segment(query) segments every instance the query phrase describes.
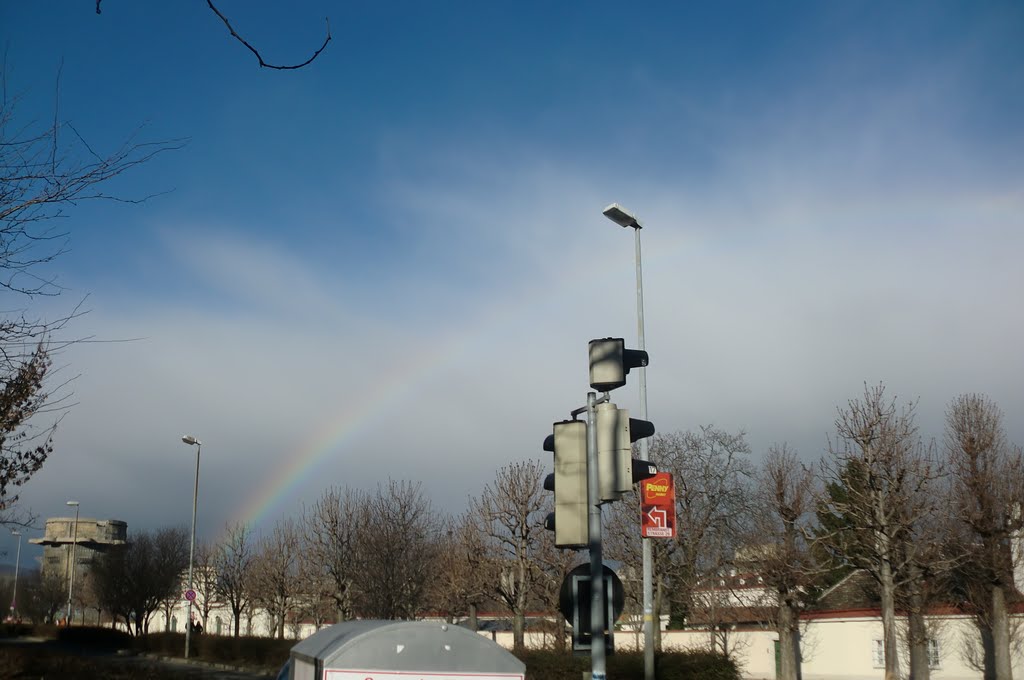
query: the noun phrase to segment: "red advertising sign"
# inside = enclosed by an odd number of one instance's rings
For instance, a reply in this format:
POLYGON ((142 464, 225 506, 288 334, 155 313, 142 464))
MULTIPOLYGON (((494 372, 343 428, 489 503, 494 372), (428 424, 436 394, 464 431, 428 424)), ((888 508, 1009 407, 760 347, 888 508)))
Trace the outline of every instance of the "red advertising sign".
POLYGON ((661 472, 651 477, 641 481, 641 535, 645 538, 672 538, 676 536, 675 500, 673 479, 670 473, 661 472))

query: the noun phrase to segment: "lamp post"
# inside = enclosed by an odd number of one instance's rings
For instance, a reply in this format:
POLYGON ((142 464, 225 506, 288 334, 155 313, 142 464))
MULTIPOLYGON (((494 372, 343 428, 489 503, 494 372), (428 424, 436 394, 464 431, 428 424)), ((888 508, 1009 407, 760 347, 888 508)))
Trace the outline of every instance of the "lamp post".
POLYGON ((75 562, 76 558, 77 538, 77 534, 79 519, 79 513, 80 509, 78 501, 67 501, 66 505, 74 507, 76 512, 70 558, 70 570, 67 610, 67 625, 71 626, 72 610, 72 604, 74 581, 76 566, 75 562))
POLYGON ((10 612, 12 619, 16 619, 16 601, 17 589, 20 566, 20 561, 21 539, 22 535, 19 531, 13 530, 11 534, 18 537, 18 542, 16 562, 16 568, 12 595, 12 599, 10 607, 10 612))
MULTIPOLYGON (((644 663, 645 680, 654 680, 653 562, 651 538, 642 538, 644 663)), ((638 350, 645 350, 641 244, 640 233, 641 225, 636 217, 618 204, 614 203, 604 209, 603 214, 622 228, 634 228, 638 341, 638 350)), ((640 366, 638 378, 640 397, 640 419, 648 420, 647 405, 646 368, 640 366)), ((648 448, 648 441, 645 437, 639 441, 639 459, 649 461, 648 448)))
POLYGON ((187 616, 185 624, 185 658, 189 658, 191 632, 193 599, 191 591, 193 590, 193 564, 195 544, 196 522, 196 515, 198 492, 199 472, 201 448, 201 441, 190 435, 184 435, 181 440, 186 444, 196 446, 197 453, 192 516, 192 524, 189 559, 188 582, 188 592, 186 598, 188 603, 187 610, 187 616))

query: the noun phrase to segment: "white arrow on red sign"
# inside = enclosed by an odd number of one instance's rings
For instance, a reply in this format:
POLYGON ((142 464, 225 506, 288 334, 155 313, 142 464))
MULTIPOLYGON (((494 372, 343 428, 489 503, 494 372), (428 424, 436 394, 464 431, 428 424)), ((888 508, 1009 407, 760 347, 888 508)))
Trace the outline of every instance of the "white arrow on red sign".
POLYGON ((650 511, 647 513, 654 526, 658 528, 663 528, 667 526, 667 512, 663 509, 656 507, 652 507, 650 511))

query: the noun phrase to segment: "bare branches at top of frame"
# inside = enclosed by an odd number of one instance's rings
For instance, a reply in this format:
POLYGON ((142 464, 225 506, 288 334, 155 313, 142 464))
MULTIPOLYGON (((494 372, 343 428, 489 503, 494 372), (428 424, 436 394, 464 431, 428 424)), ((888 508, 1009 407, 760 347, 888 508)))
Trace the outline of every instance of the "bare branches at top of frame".
MULTIPOLYGON (((224 24, 228 29, 231 35, 248 49, 257 57, 260 67, 281 70, 294 70, 302 68, 313 62, 323 51, 332 39, 330 28, 329 17, 325 17, 326 29, 326 36, 320 47, 304 62, 292 65, 277 65, 266 62, 256 48, 240 35, 236 31, 226 16, 213 4, 212 0, 207 0, 208 6, 224 24)), ((96 14, 101 14, 101 6, 102 0, 96 0, 95 7, 96 14)))
POLYGON ((67 232, 52 225, 64 216, 65 209, 87 200, 101 199, 131 203, 144 202, 148 197, 133 199, 116 196, 102 191, 105 183, 164 152, 182 148, 188 140, 176 139, 153 142, 139 142, 132 135, 114 152, 103 155, 96 152, 69 122, 56 122, 40 130, 20 123, 16 112, 18 98, 0 103, 0 288, 30 296, 60 294, 61 288, 54 278, 38 270, 39 266, 52 262, 66 250, 67 232), (71 132, 71 141, 61 133, 63 127, 71 132))
POLYGON ((320 55, 332 38, 330 30, 329 18, 325 18, 326 26, 326 35, 323 43, 307 60, 299 64, 291 65, 278 65, 267 63, 263 58, 257 49, 236 32, 229 21, 217 8, 211 0, 207 0, 208 7, 218 16, 228 29, 232 36, 246 47, 257 57, 260 67, 282 70, 293 70, 301 68, 311 63, 320 55))

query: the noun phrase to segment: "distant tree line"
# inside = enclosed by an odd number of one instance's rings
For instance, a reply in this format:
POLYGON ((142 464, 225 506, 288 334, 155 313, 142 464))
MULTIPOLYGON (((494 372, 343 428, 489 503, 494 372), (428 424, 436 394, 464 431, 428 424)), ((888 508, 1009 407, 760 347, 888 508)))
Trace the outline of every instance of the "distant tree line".
MULTIPOLYGON (((999 408, 983 395, 962 395, 950 404, 941 441, 924 440, 915 423, 915 404, 896 404, 879 384, 839 408, 825 454, 812 465, 785 444, 771 446, 755 466, 744 432, 732 433, 711 426, 655 436, 649 453, 660 469, 675 475, 678 538, 654 542, 655 617, 668 613, 673 626, 697 626, 708 632, 708 647, 726 655, 735 652, 737 607, 728 605, 729 575, 739 573, 758 579, 765 595, 742 610, 780 635, 780 679, 800 678, 800 614, 826 589, 857 569, 874 582, 882 619, 886 678, 898 677, 900 648, 909 649, 909 677, 928 679, 929 607, 948 604, 973 617, 977 634, 964 642, 962 654, 988 678, 1011 680, 1011 647, 1019 642, 1008 608, 1022 598, 1013 585, 1014 539, 1021 535, 1024 468, 1020 447, 1007 441, 999 408)), ((232 635, 250 634, 257 611, 270 617, 276 637, 305 621, 320 625, 355 618, 414 619, 430 614, 476 627, 480 611, 503 611, 511 621, 515 646, 523 647, 529 613, 557 620, 559 587, 572 568, 586 560, 585 555, 556 549, 543 521, 553 502, 541 484, 549 466, 536 460, 503 466, 460 515, 448 517, 434 510, 419 484, 393 480, 371 491, 331 486, 298 517, 282 519, 265 536, 240 523, 227 527, 221 540, 197 547, 195 563, 196 617, 208 631, 212 607, 230 610, 232 635)), ((133 533, 127 546, 96 561, 76 607, 144 634, 154 616, 169 617, 181 597, 188 556, 187 533, 183 528, 133 533)), ((626 615, 640 618, 640 546, 636 498, 605 508, 605 559, 618 561, 627 593, 626 615)), ((18 608, 36 620, 52 620, 66 600, 64 583, 35 576, 18 608)), ((563 644, 562 626, 555 623, 553 642, 563 644)))
MULTIPOLYGON (((857 569, 871 577, 882 617, 885 678, 929 679, 928 640, 935 636, 925 615, 934 604, 952 606, 973 617, 977 634, 963 641, 962 656, 988 679, 1011 680, 1011 649, 1021 643, 1008 607, 1022 599, 1014 584, 1014 563, 1018 563, 1024 498, 1024 457, 1019 446, 1007 441, 1001 412, 995 403, 980 394, 961 395, 948 406, 941 440, 924 439, 915 422, 916 403, 899 404, 880 386, 865 386, 862 395, 839 408, 825 454, 814 464, 804 463, 785 443, 769 447, 758 466, 752 464, 745 437, 706 426, 697 431, 656 436, 649 451, 660 469, 672 472, 676 481, 678 539, 654 543, 655 615, 668 610, 677 625, 697 623, 709 631, 709 646, 728 655, 735 616, 756 617, 779 634, 781 680, 800 678, 800 615, 824 590, 857 569), (759 579, 771 595, 742 608, 724 605, 734 585, 730 573, 759 579), (901 672, 899 649, 909 649, 908 663, 901 672)), ((640 567, 635 505, 619 503, 610 512, 607 555, 634 570, 640 567)), ((631 593, 635 607, 640 594, 631 593)))

